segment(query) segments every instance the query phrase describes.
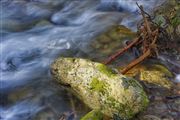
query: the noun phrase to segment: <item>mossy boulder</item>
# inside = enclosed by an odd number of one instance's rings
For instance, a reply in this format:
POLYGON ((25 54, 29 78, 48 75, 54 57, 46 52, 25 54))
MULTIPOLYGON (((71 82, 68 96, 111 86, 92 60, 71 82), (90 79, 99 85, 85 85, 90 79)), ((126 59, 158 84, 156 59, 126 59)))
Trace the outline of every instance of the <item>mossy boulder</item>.
POLYGON ((131 118, 137 113, 141 111, 145 108, 147 107, 149 101, 142 87, 135 79, 127 77, 114 71, 103 64, 84 59, 76 58, 59 58, 52 64, 51 71, 54 78, 56 80, 61 84, 64 85, 69 86, 75 95, 91 108, 91 109, 100 111, 105 115, 111 117, 112 119, 114 115, 119 117, 123 119, 127 119, 131 118))
POLYGON ((83 120, 103 120, 103 115, 100 111, 94 110, 93 110, 88 113, 82 118, 80 119, 83 120))

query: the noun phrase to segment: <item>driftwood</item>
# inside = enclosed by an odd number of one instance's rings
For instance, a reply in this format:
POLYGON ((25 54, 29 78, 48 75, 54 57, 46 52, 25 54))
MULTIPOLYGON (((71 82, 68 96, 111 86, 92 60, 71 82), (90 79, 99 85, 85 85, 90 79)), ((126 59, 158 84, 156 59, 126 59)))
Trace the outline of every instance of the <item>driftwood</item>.
POLYGON ((143 18, 143 23, 139 29, 140 33, 139 32, 138 37, 133 40, 132 41, 132 42, 125 47, 121 49, 116 53, 109 57, 104 63, 104 64, 108 64, 115 60, 115 59, 121 55, 125 52, 133 47, 137 47, 138 44, 138 47, 140 43, 140 53, 142 53, 139 57, 131 62, 126 66, 122 69, 121 73, 124 74, 134 67, 135 66, 145 60, 146 58, 156 56, 158 55, 158 49, 157 40, 160 32, 158 27, 154 25, 154 24, 150 18, 147 18, 150 16, 143 10, 143 6, 140 6, 137 4, 141 12, 141 14, 143 18))

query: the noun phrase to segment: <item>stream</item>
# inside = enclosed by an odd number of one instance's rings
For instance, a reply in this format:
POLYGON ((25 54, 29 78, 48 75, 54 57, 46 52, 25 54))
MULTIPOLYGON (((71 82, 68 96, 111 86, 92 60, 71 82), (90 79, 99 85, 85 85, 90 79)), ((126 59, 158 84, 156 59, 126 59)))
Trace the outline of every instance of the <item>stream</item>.
MULTIPOLYGON (((72 103, 72 99, 76 99, 63 88, 59 87, 52 79, 50 73, 50 64, 59 56, 88 58, 91 53, 93 56, 92 50, 88 46, 95 37, 113 25, 124 25, 136 32, 136 27, 137 23, 140 19, 138 9, 136 5, 136 2, 144 6, 145 10, 151 12, 154 8, 163 3, 163 0, 0 0, 1 9, 0 14, 1 21, 0 22, 1 27, 0 51, 1 58, 0 61, 0 93, 1 97, 0 106, 0 120, 57 120, 64 114, 69 115, 68 120, 77 120, 89 110, 88 108, 77 100, 76 106, 79 107, 75 116, 72 112, 74 108, 72 103)), ((179 81, 180 75, 175 78, 179 81)), ((161 59, 167 62, 163 56, 161 59)))

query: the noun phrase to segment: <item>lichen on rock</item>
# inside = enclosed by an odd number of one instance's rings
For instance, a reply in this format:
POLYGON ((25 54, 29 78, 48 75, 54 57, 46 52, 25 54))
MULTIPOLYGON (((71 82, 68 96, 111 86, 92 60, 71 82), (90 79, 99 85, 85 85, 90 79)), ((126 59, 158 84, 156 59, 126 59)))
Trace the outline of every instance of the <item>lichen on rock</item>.
POLYGON ((123 119, 128 119, 133 117, 133 116, 147 107, 149 101, 142 87, 135 79, 131 78, 129 78, 121 74, 117 73, 101 63, 93 62, 89 60, 77 58, 58 58, 52 65, 52 69, 51 69, 53 77, 59 82, 62 84, 70 86, 70 87, 79 98, 80 99, 93 110, 97 110, 101 111, 104 115, 111 117, 115 115, 119 116, 123 119))

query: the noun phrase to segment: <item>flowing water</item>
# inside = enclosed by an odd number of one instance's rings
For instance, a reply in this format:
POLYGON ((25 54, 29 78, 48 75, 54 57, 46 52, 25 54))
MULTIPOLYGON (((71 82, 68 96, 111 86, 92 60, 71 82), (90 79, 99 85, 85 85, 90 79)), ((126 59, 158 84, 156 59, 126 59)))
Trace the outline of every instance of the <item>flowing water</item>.
MULTIPOLYGON (((1 36, 0 47, 1 51, 0 68, 1 75, 0 82, 0 93, 1 97, 0 108, 0 120, 56 120, 64 113, 70 115, 69 119, 77 119, 88 110, 80 109, 76 116, 74 116, 68 111, 73 111, 73 105, 71 102, 70 96, 65 89, 61 88, 52 81, 49 68, 50 64, 59 56, 65 56, 86 57, 92 51, 87 47, 93 38, 111 26, 121 24, 135 30, 137 21, 140 20, 137 5, 136 7, 136 2, 143 5, 146 11, 151 11, 163 2, 162 0, 0 0, 1 8, 0 14, 1 18, 0 24, 1 26, 1 36)), ((83 107, 77 103, 81 109, 83 107)), ((176 79, 180 79, 178 75, 176 79)))

